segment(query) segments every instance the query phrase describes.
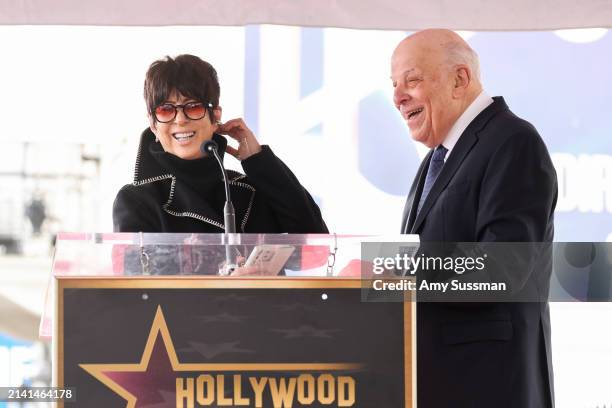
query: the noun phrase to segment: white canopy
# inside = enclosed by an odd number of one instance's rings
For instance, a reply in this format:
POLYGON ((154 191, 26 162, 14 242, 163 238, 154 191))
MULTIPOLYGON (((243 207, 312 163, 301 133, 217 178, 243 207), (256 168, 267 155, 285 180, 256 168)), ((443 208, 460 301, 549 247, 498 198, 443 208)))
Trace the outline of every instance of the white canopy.
POLYGON ((612 0, 545 0, 541 1, 525 0, 374 0, 201 0, 185 1, 151 0, 0 0, 0 25, 114 25, 234 25, 265 24, 403 30, 415 30, 430 27, 441 27, 459 30, 549 30, 568 28, 612 27, 612 0))

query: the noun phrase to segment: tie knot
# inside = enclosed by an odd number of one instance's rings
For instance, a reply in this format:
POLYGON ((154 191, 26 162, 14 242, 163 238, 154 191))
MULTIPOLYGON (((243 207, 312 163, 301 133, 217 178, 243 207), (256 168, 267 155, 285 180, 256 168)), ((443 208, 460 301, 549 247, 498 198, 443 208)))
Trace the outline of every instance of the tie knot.
POLYGON ((443 145, 439 145, 434 151, 432 158, 432 161, 444 161, 444 158, 446 154, 447 150, 443 145))

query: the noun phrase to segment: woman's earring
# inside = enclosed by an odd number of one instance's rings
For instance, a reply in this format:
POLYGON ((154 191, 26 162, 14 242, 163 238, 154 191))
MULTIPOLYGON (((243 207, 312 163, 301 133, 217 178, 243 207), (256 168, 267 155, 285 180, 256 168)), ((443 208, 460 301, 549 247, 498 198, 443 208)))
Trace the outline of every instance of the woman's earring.
POLYGON ((155 140, 155 142, 159 143, 159 139, 156 135, 155 140))

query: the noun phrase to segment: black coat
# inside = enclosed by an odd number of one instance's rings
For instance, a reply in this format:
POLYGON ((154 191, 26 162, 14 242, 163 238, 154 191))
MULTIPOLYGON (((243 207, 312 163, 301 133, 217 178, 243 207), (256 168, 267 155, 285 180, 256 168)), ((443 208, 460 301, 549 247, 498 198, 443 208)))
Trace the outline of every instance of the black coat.
MULTIPOLYGON (((553 237, 553 216, 557 195, 556 174, 546 148, 534 127, 511 112, 502 98, 494 98, 494 102, 476 117, 465 130, 447 159, 420 212, 415 216, 431 153, 423 161, 410 191, 404 213, 401 232, 419 234, 422 242, 551 242, 553 237)), ((431 408, 463 407, 470 408, 547 408, 553 405, 553 383, 551 359, 550 320, 547 299, 550 267, 540 269, 524 270, 511 277, 515 282, 536 288, 539 299, 532 302, 455 304, 439 303, 418 303, 417 308, 417 385, 418 405, 431 408)))
MULTIPOLYGON (((148 128, 142 134, 137 156, 133 184, 125 185, 118 193, 113 206, 114 231, 122 232, 224 233, 223 207, 225 200, 225 192, 221 172, 213 157, 209 157, 193 160, 184 160, 163 151, 160 144, 155 142, 153 133, 148 128)), ((244 233, 328 233, 327 229, 317 205, 290 170, 272 151, 269 147, 264 145, 262 151, 241 162, 246 175, 227 170, 233 204, 235 209, 237 232, 244 233)), ((226 139, 216 134, 212 137, 218 144, 222 158, 227 144, 226 139)))

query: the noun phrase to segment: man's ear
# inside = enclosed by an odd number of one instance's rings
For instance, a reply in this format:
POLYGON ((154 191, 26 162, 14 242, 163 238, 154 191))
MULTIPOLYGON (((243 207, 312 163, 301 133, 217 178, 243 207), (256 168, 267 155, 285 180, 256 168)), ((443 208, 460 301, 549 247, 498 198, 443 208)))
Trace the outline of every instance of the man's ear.
POLYGON ((458 65, 455 70, 455 80, 453 92, 454 96, 459 97, 464 96, 472 80, 472 74, 468 66, 464 65, 458 65))

